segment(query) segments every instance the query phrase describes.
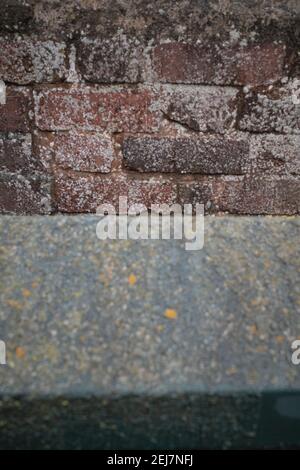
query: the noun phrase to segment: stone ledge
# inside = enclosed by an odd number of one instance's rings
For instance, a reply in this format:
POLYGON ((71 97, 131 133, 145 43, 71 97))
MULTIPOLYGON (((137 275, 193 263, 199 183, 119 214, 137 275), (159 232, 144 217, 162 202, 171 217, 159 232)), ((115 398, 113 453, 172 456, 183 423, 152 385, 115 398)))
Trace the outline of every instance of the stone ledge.
POLYGON ((299 444, 300 367, 291 363, 291 342, 300 336, 299 271, 299 217, 205 217, 205 247, 199 252, 186 252, 181 241, 98 241, 95 234, 97 216, 16 217, 2 216, 0 220, 1 244, 0 252, 1 286, 0 336, 7 346, 7 366, 0 366, 0 448, 173 448, 291 446, 299 444), (167 318, 166 309, 176 310, 176 318, 167 318))

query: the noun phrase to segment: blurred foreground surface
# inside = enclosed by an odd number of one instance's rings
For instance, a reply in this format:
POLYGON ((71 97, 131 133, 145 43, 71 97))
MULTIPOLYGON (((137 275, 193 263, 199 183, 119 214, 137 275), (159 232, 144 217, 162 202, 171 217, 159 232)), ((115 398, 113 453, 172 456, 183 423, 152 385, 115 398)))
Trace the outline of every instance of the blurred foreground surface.
POLYGON ((12 217, 3 215, 0 222, 1 237, 0 254, 1 275, 0 339, 6 342, 8 364, 0 367, 0 448, 70 448, 135 449, 216 448, 297 446, 300 442, 300 365, 293 365, 291 343, 300 336, 300 296, 299 217, 205 217, 205 245, 201 251, 186 252, 182 241, 98 241, 96 234, 97 216, 12 217))

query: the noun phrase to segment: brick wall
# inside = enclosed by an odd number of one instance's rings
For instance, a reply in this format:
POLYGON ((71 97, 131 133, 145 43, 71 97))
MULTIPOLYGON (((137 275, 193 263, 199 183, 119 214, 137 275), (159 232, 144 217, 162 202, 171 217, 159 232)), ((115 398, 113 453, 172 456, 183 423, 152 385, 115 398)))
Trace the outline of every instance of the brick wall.
POLYGON ((297 214, 300 210, 300 7, 297 1, 225 1, 159 0, 151 4, 144 0, 108 1, 100 0, 32 1, 13 0, 1 2, 0 35, 0 78, 5 84, 5 96, 0 105, 0 209, 2 213, 35 214, 92 212, 102 202, 117 203, 119 195, 127 195, 130 203, 142 203, 149 207, 153 203, 204 203, 207 213, 260 214, 297 214))

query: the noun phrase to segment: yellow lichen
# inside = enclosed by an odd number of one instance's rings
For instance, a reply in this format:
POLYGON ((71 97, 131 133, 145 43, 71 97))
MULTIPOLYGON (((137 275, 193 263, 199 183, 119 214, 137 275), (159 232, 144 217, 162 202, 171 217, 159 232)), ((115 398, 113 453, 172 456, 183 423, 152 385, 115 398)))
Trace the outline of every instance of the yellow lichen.
POLYGON ((165 316, 169 319, 175 319, 177 318, 177 314, 176 310, 168 308, 168 309, 165 310, 165 316))
POLYGON ((248 326, 248 331, 249 329, 250 334, 254 335, 257 334, 258 330, 256 325, 254 324, 250 326, 248 326))
POLYGON ((128 281, 131 286, 135 284, 136 284, 137 280, 137 278, 134 274, 130 274, 128 278, 128 281))
POLYGON ((22 292, 23 297, 27 298, 31 296, 31 294, 30 290, 29 290, 25 288, 24 289, 23 287, 22 292))
POLYGON ((25 355, 26 354, 24 349, 21 347, 17 347, 15 353, 16 351, 16 355, 18 359, 23 359, 25 355))
POLYGON ((9 306, 18 310, 21 310, 22 308, 22 307, 21 303, 16 300, 12 299, 7 300, 6 302, 9 306))

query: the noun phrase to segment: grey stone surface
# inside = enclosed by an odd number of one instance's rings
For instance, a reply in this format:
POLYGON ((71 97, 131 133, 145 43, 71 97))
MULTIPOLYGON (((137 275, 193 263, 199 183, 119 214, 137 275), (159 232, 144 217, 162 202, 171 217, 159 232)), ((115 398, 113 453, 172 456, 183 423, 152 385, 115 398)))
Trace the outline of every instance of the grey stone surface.
MULTIPOLYGON (((96 238, 97 216, 14 217, 4 216, 0 220, 1 240, 0 256, 1 276, 0 337, 7 345, 7 366, 0 366, 0 447, 5 448, 81 448, 130 448, 223 447, 254 446, 266 441, 260 437, 263 419, 261 395, 276 397, 280 390, 299 399, 300 367, 291 363, 291 342, 300 335, 299 217, 205 217, 205 244, 202 251, 186 252, 182 241, 101 241, 96 238), (166 318, 165 309, 175 309, 177 318, 166 318)), ((282 435, 268 441, 268 445, 286 444, 282 435)), ((293 434, 287 444, 297 444, 300 440, 293 434)), ((299 418, 293 421, 299 427, 299 418)))

